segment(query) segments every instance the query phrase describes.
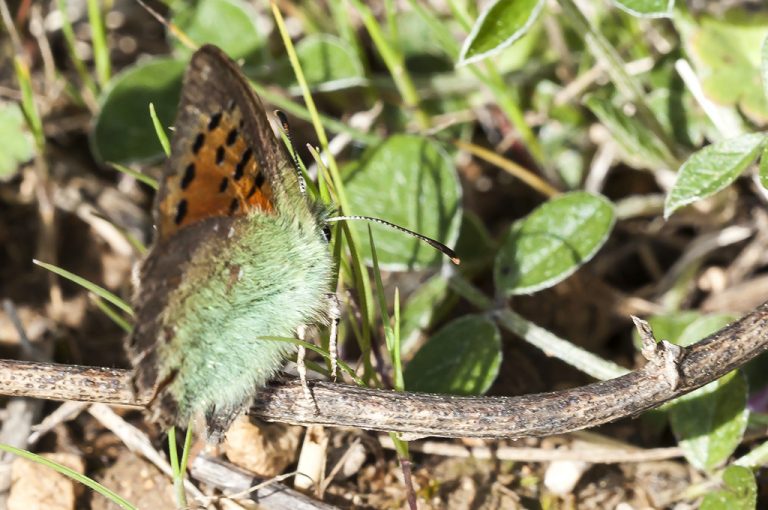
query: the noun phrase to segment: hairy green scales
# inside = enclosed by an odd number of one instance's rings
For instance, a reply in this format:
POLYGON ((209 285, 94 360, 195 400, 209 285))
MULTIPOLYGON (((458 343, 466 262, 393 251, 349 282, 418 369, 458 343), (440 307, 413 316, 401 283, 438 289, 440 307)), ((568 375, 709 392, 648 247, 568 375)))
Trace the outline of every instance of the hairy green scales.
POLYGON ((182 283, 168 295, 168 305, 161 318, 163 328, 172 328, 171 340, 159 347, 158 381, 177 371, 167 388, 178 401, 177 421, 183 422, 200 412, 226 413, 238 410, 253 394, 254 390, 266 384, 281 367, 285 359, 296 347, 292 344, 258 337, 294 337, 297 326, 325 321, 332 264, 327 245, 316 221, 302 221, 294 215, 254 213, 235 219, 220 243, 204 243, 199 246, 187 265, 182 283))

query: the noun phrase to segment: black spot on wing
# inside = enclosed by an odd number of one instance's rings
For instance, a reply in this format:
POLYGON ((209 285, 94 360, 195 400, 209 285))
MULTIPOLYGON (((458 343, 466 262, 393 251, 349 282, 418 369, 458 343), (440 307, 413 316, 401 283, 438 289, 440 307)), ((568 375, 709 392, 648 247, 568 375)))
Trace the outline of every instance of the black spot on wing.
POLYGON ((182 199, 179 203, 177 207, 177 212, 174 220, 177 226, 183 221, 187 213, 187 209, 188 205, 186 199, 182 199))
POLYGON ((223 146, 219 146, 216 151, 215 161, 217 165, 218 165, 222 164, 224 160, 225 150, 223 146))
POLYGON ((187 189, 195 177, 195 167, 194 163, 189 163, 185 170, 185 171, 180 183, 181 189, 187 189))
POLYGON ((229 146, 233 145, 237 139, 239 133, 237 128, 233 128, 228 134, 226 140, 226 145, 229 146))
POLYGON ((246 197, 246 199, 247 199, 251 198, 259 187, 256 181, 254 181, 246 197))
POLYGON ((253 154, 253 150, 249 146, 244 152, 241 157, 240 161, 237 163, 235 172, 234 177, 235 182, 243 177, 245 168, 251 158, 253 154))
POLYGON ((193 144, 192 148, 193 154, 197 154, 201 148, 204 143, 205 139, 205 137, 204 133, 198 133, 193 144))
POLYGON ((228 186, 229 180, 227 177, 224 177, 221 182, 219 188, 219 192, 225 192, 228 186))
POLYGON ((222 112, 218 112, 211 116, 208 126, 208 130, 211 131, 217 128, 222 118, 222 112))
POLYGON ((239 201, 237 198, 233 198, 230 204, 229 209, 229 215, 234 214, 237 210, 239 205, 239 201))

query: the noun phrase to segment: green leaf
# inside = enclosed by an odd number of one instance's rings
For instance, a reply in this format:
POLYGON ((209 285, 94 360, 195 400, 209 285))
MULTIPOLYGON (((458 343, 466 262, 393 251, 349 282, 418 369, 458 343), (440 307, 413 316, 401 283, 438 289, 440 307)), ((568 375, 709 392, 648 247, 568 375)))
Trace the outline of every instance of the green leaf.
POLYGON ((448 279, 438 274, 421 284, 411 295, 406 303, 402 316, 400 328, 403 345, 402 352, 406 354, 410 351, 411 340, 416 337, 418 332, 428 326, 439 303, 446 297, 448 289, 448 279))
POLYGON ((543 0, 494 0, 481 14, 475 23, 461 50, 458 65, 464 65, 481 60, 497 53, 509 46, 526 34, 537 18, 544 4, 543 0))
POLYGON ((552 286, 569 276, 592 257, 608 238, 615 221, 613 205, 604 197, 583 192, 573 192, 554 198, 543 204, 526 217, 511 226, 509 234, 497 256, 494 271, 494 278, 497 289, 506 295, 527 294, 552 286))
POLYGON ((655 168, 666 166, 664 162, 670 160, 670 155, 658 139, 644 126, 637 119, 630 117, 608 100, 602 99, 594 95, 589 95, 584 99, 584 103, 605 126, 622 148, 625 159, 635 166, 655 168))
MULTIPOLYGON (((264 45, 264 37, 259 31, 255 21, 258 17, 258 13, 247 3, 241 0, 200 0, 193 9, 185 2, 175 3, 179 8, 174 11, 172 21, 198 45, 210 43, 219 47, 233 59, 247 58, 256 54, 264 45)), ((177 41, 175 49, 188 53, 192 51, 177 41)))
POLYGON ((125 163, 155 159, 163 156, 163 150, 153 127, 153 122, 148 111, 149 104, 154 103, 158 119, 165 126, 170 126, 173 121, 180 95, 182 73, 186 66, 186 61, 164 58, 145 60, 114 77, 100 99, 101 108, 91 135, 91 148, 98 160, 125 163))
POLYGON ((757 508, 757 486, 753 472, 748 468, 736 465, 727 467, 724 471, 722 477, 724 488, 720 490, 709 493, 704 497, 699 510, 752 510, 757 508))
POLYGON ((417 1, 409 1, 418 15, 411 11, 398 11, 393 18, 393 23, 397 30, 393 36, 394 42, 404 58, 406 69, 415 74, 435 74, 443 72, 451 72, 454 67, 454 63, 459 51, 459 44, 452 35, 452 31, 458 28, 457 21, 441 16, 424 4, 417 1))
POLYGON ((497 376, 502 357, 500 335, 495 323, 485 316, 469 315, 452 321, 436 333, 417 353, 407 366, 405 372, 406 389, 412 391, 465 395, 480 395, 487 391, 497 376))
POLYGON ((761 58, 761 75, 762 79, 763 89, 764 96, 768 99, 768 35, 764 40, 762 45, 761 58))
POLYGON ((722 313, 720 314, 711 314, 700 317, 687 326, 680 334, 678 338, 673 343, 682 346, 689 346, 701 340, 707 336, 725 327, 736 319, 735 315, 722 313))
POLYGON ((674 6, 675 0, 612 0, 617 7, 634 16, 651 18, 670 17, 674 6))
POLYGON ((476 268, 486 267, 492 261, 497 248, 488 231, 482 221, 475 213, 465 210, 462 219, 459 237, 455 245, 454 249, 461 259, 461 268, 462 272, 466 272, 476 268))
POLYGON ((723 17, 701 16, 684 39, 688 53, 692 59, 706 96, 719 105, 735 107, 757 124, 768 123, 768 102, 761 81, 762 46, 768 32, 768 15, 757 13, 749 13, 733 10, 723 17))
MULTIPOLYGON (((696 467, 703 470, 709 470, 724 462, 740 442, 747 423, 748 413, 746 406, 748 388, 746 378, 741 371, 734 371, 718 380, 678 399, 670 410, 670 418, 672 427, 688 460, 696 467)), ((671 334, 666 340, 681 346, 688 346, 719 330, 735 319, 731 314, 712 314, 699 317, 689 323, 681 330, 684 321, 677 322, 676 334, 671 334)), ((654 326, 654 333, 658 339, 663 339, 659 331, 654 326)))
POLYGON ((13 177, 21 164, 31 159, 35 153, 35 146, 33 137, 27 127, 22 110, 17 103, 0 103, 0 138, 4 147, 0 151, 0 181, 6 180, 13 177))
POLYGON ((328 91, 362 84, 365 82, 363 69, 353 50, 343 41, 333 36, 323 34, 307 36, 296 45, 296 52, 307 82, 315 90, 328 91))
POLYGON ((748 421, 747 398, 747 382, 742 372, 734 371, 719 379, 679 398, 669 412, 672 429, 686 458, 692 465, 701 470, 709 471, 725 462, 741 442, 748 421))
POLYGON ((768 189, 768 144, 764 148, 760 158, 759 171, 759 178, 761 183, 764 188, 768 189))
MULTIPOLYGON (((351 208, 344 213, 378 217, 430 237, 450 246, 457 240, 461 217, 461 191, 452 161, 437 143, 429 139, 412 135, 397 135, 389 138, 381 144, 366 151, 358 162, 348 167, 344 173, 345 185, 351 208)), ((381 267, 390 270, 411 270, 439 264, 444 260, 444 255, 419 240, 399 231, 380 226, 372 225, 381 267)), ((363 222, 350 222, 350 227, 356 229, 361 242, 359 248, 367 264, 371 263, 371 250, 367 241, 366 226, 363 222)))
POLYGON ((752 133, 721 141, 710 145, 698 151, 689 157, 679 170, 676 181, 665 202, 664 218, 668 218, 674 211, 697 200, 710 196, 726 187, 736 179, 755 159, 765 145, 767 140, 764 134, 752 133))

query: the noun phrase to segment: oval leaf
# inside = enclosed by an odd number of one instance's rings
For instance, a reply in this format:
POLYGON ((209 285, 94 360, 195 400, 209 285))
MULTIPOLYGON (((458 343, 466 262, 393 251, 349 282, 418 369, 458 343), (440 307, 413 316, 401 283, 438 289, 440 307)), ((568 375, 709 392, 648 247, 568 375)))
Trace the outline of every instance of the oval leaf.
POLYGON ((692 465, 701 470, 709 471, 726 461, 740 443, 748 422, 747 397, 747 382, 741 371, 734 371, 721 378, 677 399, 669 412, 672 429, 686 458, 692 465))
MULTIPOLYGON (((670 418, 673 429, 688 460, 699 469, 709 470, 724 462, 740 442, 746 425, 748 415, 746 410, 747 392, 747 378, 740 372, 733 372, 714 382, 678 399, 670 410, 670 418)), ((678 324, 677 332, 666 337, 670 342, 683 346, 688 346, 723 328, 736 317, 729 314, 711 314, 701 316, 690 322, 681 330, 682 322, 678 324)), ((657 330, 654 325, 654 335, 659 339, 664 339, 657 330)))
POLYGON ((401 352, 407 355, 418 338, 421 330, 429 326, 430 322, 438 307, 448 293, 448 280, 442 276, 438 274, 421 284, 410 296, 401 315, 400 326, 401 352))
POLYGON ((724 488, 706 495, 701 503, 700 510, 752 510, 757 508, 757 485, 752 470, 742 466, 733 465, 725 469, 722 476, 722 480, 724 488))
POLYGON ((674 6, 675 0, 612 0, 617 7, 634 16, 641 17, 655 18, 664 17, 670 17, 674 6))
MULTIPOLYGON (((345 182, 351 210, 344 213, 379 217, 452 246, 457 239, 461 219, 460 186, 451 160, 438 144, 421 136, 398 135, 389 138, 381 144, 366 151, 360 161, 345 171, 345 182)), ((404 233, 374 224, 372 226, 380 266, 389 270, 400 270, 421 268, 441 263, 445 256, 421 241, 404 233)), ((361 244, 360 249, 367 263, 372 264, 366 223, 359 221, 349 223, 357 230, 361 244)))
POLYGON ((0 138, 3 142, 3 148, 0 152, 0 181, 7 180, 15 174, 20 164, 29 160, 34 156, 35 150, 34 140, 26 125, 23 112, 17 103, 0 103, 0 138))
POLYGON ((510 232, 495 261, 494 278, 497 289, 507 295, 531 293, 554 285, 569 276, 592 257, 608 238, 615 221, 615 216, 612 204, 604 197, 583 192, 574 192, 557 197, 543 204, 526 217, 512 225, 510 232))
POLYGON ((708 146, 695 153, 681 166, 675 183, 666 200, 665 205, 664 217, 667 218, 676 210, 699 199, 705 198, 725 188, 737 178, 755 159, 766 143, 766 136, 757 132, 722 141, 708 146))
POLYGON ((768 120, 768 103, 761 84, 761 47, 768 32, 768 15, 738 9, 734 9, 723 16, 713 16, 707 15, 697 16, 696 21, 686 37, 686 51, 695 67, 705 96, 720 106, 733 107, 757 125, 764 125, 768 120))
POLYGON ((470 315, 452 321, 435 334, 417 353, 407 366, 405 372, 405 385, 408 390, 426 392, 463 395, 480 395, 487 391, 497 376, 502 357, 500 338, 500 334, 494 322, 484 316, 470 315))
POLYGON ((185 61, 166 58, 159 58, 145 61, 115 76, 100 98, 101 107, 91 134, 91 145, 93 153, 99 160, 120 163, 127 163, 152 159, 163 155, 162 147, 157 137, 149 111, 149 103, 153 102, 158 117, 164 126, 170 126, 173 122, 180 94, 182 75, 186 65, 185 61))
MULTIPOLYGON (((222 49, 233 59, 246 58, 253 55, 264 46, 264 40, 255 23, 258 13, 247 3, 240 0, 201 0, 191 9, 187 3, 182 2, 178 3, 179 9, 175 11, 172 21, 190 38, 199 45, 210 43, 215 45, 222 49)), ((192 52, 178 41, 175 48, 181 52, 191 53, 192 52)))
POLYGON ((301 40, 296 46, 296 52, 306 79, 310 86, 315 90, 327 91, 362 84, 364 75, 362 67, 354 52, 347 43, 335 37, 327 35, 311 35, 301 40))
POLYGON ((463 45, 457 65, 464 65, 484 59, 501 51, 525 35, 537 18, 544 4, 543 0, 495 0, 480 15, 463 45))
POLYGON ((721 314, 712 314, 701 316, 687 326, 680 334, 676 341, 670 341, 682 346, 689 346, 703 339, 709 335, 725 327, 737 318, 731 314, 719 313, 721 314))

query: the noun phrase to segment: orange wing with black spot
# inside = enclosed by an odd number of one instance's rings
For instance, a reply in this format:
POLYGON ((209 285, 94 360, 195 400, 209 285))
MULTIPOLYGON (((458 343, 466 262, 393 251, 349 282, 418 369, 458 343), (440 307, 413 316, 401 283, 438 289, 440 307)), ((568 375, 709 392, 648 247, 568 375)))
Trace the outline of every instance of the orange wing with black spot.
POLYGON ((291 164, 282 145, 272 131, 263 105, 243 76, 238 66, 216 47, 206 45, 195 53, 185 74, 180 104, 171 145, 171 157, 167 162, 156 204, 156 220, 159 240, 163 240, 182 228, 206 218, 241 215, 256 209, 269 213, 275 210, 275 188, 281 185, 280 174, 290 168, 291 164))

